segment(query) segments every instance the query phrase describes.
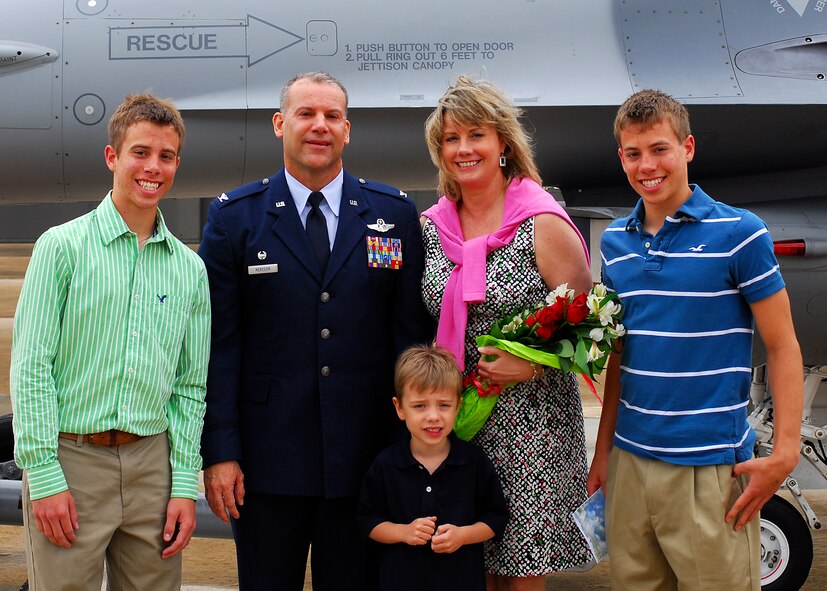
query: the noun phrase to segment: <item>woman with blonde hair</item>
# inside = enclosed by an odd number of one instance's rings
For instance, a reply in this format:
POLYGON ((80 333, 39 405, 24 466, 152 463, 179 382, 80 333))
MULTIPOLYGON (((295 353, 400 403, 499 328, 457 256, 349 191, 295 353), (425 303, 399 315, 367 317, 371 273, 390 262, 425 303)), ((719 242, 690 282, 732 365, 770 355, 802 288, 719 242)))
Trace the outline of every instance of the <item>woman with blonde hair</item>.
POLYGON ((432 315, 439 320, 437 343, 451 350, 466 375, 476 368, 482 378, 501 386, 512 384, 501 396, 486 424, 472 440, 490 456, 501 479, 511 515, 503 538, 486 543, 485 560, 489 590, 544 590, 546 574, 589 561, 588 549, 569 515, 585 499, 587 466, 581 402, 575 378, 519 358, 493 347, 477 348, 475 339, 506 313, 538 303, 555 287, 565 282, 579 293, 592 287, 586 245, 566 213, 542 187, 528 135, 519 121, 520 112, 501 89, 490 83, 461 76, 445 93, 426 123, 426 139, 432 160, 439 171, 440 202, 422 214, 426 262, 422 296, 432 315))

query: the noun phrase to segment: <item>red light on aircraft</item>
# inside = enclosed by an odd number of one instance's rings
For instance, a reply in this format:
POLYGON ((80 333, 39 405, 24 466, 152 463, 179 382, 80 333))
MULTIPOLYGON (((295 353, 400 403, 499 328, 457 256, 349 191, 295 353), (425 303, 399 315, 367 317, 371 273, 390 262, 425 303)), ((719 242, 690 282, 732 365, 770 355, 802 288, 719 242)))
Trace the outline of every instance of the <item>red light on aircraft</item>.
POLYGON ((804 257, 806 250, 804 241, 799 239, 794 239, 792 240, 784 240, 774 241, 774 252, 776 256, 795 256, 804 257))

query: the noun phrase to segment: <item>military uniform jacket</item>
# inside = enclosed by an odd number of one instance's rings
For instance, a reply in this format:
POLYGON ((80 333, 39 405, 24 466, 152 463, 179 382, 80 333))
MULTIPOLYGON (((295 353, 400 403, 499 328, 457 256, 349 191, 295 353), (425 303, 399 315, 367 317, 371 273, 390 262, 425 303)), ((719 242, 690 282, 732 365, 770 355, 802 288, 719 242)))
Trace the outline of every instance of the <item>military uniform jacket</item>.
POLYGON ((322 276, 282 170, 274 176, 221 195, 211 205, 199 253, 204 259, 209 277, 213 315, 212 348, 207 385, 207 408, 201 448, 205 467, 225 460, 238 460, 245 475, 246 490, 261 493, 334 497, 357 495, 362 477, 378 452, 389 443, 396 419, 392 404, 394 359, 409 345, 430 339, 433 326, 421 301, 420 286, 424 256, 416 207, 407 197, 389 186, 354 178, 345 171, 338 228, 326 272, 322 276))

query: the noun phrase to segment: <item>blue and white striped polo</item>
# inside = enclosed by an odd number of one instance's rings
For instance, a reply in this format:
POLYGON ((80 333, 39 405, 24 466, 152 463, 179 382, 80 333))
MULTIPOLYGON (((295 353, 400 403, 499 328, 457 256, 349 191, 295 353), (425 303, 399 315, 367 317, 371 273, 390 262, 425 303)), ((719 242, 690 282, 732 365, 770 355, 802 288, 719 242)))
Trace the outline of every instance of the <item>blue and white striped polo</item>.
POLYGON ((760 218, 747 211, 716 202, 695 185, 691 196, 654 236, 643 230, 644 206, 640 200, 630 217, 613 221, 601 238, 603 281, 609 289, 618 293, 624 306, 623 322, 628 330, 621 359, 621 394, 614 444, 631 453, 676 464, 693 465, 733 464, 749 458, 756 437, 747 421, 752 352, 753 320, 749 304, 770 296, 784 287, 767 227, 760 218))

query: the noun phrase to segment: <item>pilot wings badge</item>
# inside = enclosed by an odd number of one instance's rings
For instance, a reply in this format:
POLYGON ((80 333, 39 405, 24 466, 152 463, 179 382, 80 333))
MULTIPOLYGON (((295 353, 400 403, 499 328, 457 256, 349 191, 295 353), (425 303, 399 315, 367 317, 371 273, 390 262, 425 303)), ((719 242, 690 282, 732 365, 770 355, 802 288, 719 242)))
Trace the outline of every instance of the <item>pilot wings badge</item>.
POLYGON ((382 218, 378 218, 376 224, 368 224, 368 228, 380 232, 386 232, 391 229, 395 228, 395 225, 386 223, 382 218))

